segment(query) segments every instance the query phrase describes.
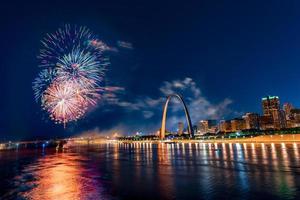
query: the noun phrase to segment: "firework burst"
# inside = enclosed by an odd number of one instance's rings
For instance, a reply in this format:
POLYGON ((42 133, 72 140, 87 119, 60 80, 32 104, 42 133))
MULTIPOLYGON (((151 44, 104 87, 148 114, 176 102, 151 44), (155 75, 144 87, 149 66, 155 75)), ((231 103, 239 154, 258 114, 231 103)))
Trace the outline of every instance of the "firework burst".
POLYGON ((71 81, 66 82, 55 82, 50 85, 45 91, 42 97, 42 105, 43 109, 47 111, 50 115, 50 118, 57 122, 66 124, 70 121, 74 121, 80 118, 84 113, 87 108, 87 104, 84 98, 81 93, 81 89, 80 85, 71 81))
POLYGON ((54 79, 56 76, 56 71, 51 69, 52 68, 47 68, 49 69, 43 69, 40 73, 39 71, 38 77, 34 80, 32 85, 36 102, 39 102, 43 94, 43 93, 51 83, 54 79))
POLYGON ((97 57, 89 53, 85 53, 82 51, 75 50, 70 53, 65 55, 61 58, 58 59, 57 66, 57 73, 59 74, 59 78, 63 81, 69 80, 70 79, 81 82, 85 86, 97 86, 97 82, 101 81, 103 76, 104 76, 104 68, 98 67, 101 66, 101 62, 97 59, 97 57))
POLYGON ((95 106, 101 98, 100 92, 103 91, 102 84, 105 68, 108 64, 107 59, 103 57, 103 52, 112 49, 96 37, 90 30, 85 27, 81 27, 65 25, 64 28, 58 29, 56 32, 49 34, 41 41, 42 45, 38 58, 40 62, 39 67, 43 68, 36 79, 33 82, 33 87, 35 99, 42 104, 42 108, 48 112, 51 119, 58 123, 66 123, 77 120, 85 115, 89 107, 95 106))
POLYGON ((96 55, 101 59, 102 52, 106 49, 100 48, 96 48, 98 47, 94 45, 99 41, 96 37, 88 28, 84 27, 80 27, 68 25, 65 25, 64 28, 59 28, 56 32, 45 35, 47 36, 41 41, 42 47, 40 51, 40 55, 38 57, 40 61, 40 67, 55 67, 57 59, 60 58, 67 53, 67 54, 75 50, 81 49, 89 52, 96 55))

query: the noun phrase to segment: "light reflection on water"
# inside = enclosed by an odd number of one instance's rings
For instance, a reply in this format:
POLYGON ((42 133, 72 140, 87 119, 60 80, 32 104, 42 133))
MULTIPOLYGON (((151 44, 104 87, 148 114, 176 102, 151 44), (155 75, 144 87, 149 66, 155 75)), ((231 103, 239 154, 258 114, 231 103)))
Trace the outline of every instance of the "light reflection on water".
MULTIPOLYGON (((56 154, 41 157, 33 163, 28 165, 22 170, 21 174, 14 177, 14 187, 16 194, 25 199, 47 199, 51 200, 58 199, 82 199, 83 196, 86 199, 103 199, 100 194, 103 192, 102 183, 96 180, 99 174, 95 173, 97 171, 91 171, 82 164, 88 160, 85 157, 71 153, 54 153, 56 154)), ((11 196, 5 196, 8 198, 11 196)))
POLYGON ((57 152, 48 150, 44 152, 37 150, 13 152, 0 152, 1 187, 0 194, 0 199, 129 199, 222 199, 226 198, 237 199, 295 199, 300 198, 300 161, 299 152, 300 144, 296 143, 289 144, 285 143, 274 144, 258 143, 188 143, 166 144, 135 143, 135 144, 104 144, 96 146, 75 147, 63 152, 57 152))

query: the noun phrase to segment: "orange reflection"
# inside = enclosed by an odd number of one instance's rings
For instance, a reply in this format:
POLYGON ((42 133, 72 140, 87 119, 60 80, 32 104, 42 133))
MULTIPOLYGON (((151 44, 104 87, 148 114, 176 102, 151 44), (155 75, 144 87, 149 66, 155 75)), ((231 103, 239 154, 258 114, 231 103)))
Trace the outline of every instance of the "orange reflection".
POLYGON ((84 176, 83 177, 84 170, 77 161, 83 159, 79 156, 60 154, 55 155, 45 158, 41 158, 38 162, 38 164, 33 167, 29 167, 25 172, 32 174, 36 179, 33 183, 34 186, 32 190, 23 194, 24 198, 27 199, 37 200, 44 199, 54 200, 61 199, 80 199, 88 197, 92 198, 100 195, 96 190, 100 187, 98 182, 96 187, 93 186, 96 184, 91 182, 95 181, 84 176))
POLYGON ((299 161, 299 155, 297 143, 293 143, 293 148, 295 160, 297 163, 298 165, 299 161))

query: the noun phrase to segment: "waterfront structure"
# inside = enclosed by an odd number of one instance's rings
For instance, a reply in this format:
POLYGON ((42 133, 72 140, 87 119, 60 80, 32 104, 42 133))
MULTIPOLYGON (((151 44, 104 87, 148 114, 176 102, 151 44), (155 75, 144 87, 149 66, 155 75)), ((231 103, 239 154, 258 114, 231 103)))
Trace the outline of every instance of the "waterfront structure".
POLYGON ((177 130, 178 135, 182 135, 184 130, 184 123, 183 122, 179 122, 178 125, 178 132, 177 130))
POLYGON ((215 134, 216 133, 218 129, 218 125, 217 120, 216 120, 210 119, 212 120, 208 120, 208 133, 212 133, 215 134))
POLYGON ((260 116, 259 119, 260 129, 263 130, 270 130, 274 129, 273 119, 271 115, 262 115, 264 116, 260 116))
POLYGON ((219 131, 221 132, 225 132, 225 133, 233 131, 232 130, 231 125, 231 121, 229 120, 221 120, 219 124, 219 131))
POLYGON ((199 120, 198 126, 199 134, 202 135, 208 133, 216 133, 218 128, 217 120, 201 120, 200 122, 199 120))
POLYGON ((199 135, 199 133, 198 126, 196 125, 193 126, 194 136, 199 135))
POLYGON ((300 125, 300 110, 295 108, 294 107, 291 103, 286 103, 283 105, 284 115, 285 113, 286 125, 287 123, 286 127, 288 128, 292 128, 299 127, 300 125))
MULTIPOLYGON (((167 97, 163 112, 162 126, 159 133, 160 139, 164 139, 167 132, 165 128, 166 115, 167 111, 168 104, 171 98, 174 97, 179 99, 183 106, 188 126, 187 131, 191 138, 195 136, 193 135, 216 134, 219 132, 223 133, 227 133, 243 131, 248 130, 252 131, 255 130, 280 130, 286 128, 293 128, 300 127, 300 109, 296 109, 292 104, 286 102, 283 106, 283 109, 281 108, 279 98, 278 96, 267 96, 262 99, 262 113, 261 117, 259 114, 250 112, 246 113, 240 118, 236 118, 229 120, 221 120, 218 125, 217 120, 206 119, 208 120, 202 120, 197 123, 197 126, 192 127, 192 126, 187 108, 181 96, 174 94, 167 97)), ((180 135, 184 134, 184 123, 179 121, 177 134, 180 135)))
POLYGON ((263 115, 261 119, 262 124, 261 128, 262 130, 273 129, 281 129, 286 127, 286 121, 284 111, 280 109, 280 104, 279 97, 277 96, 267 96, 263 98, 262 99, 262 103, 263 115))
POLYGON ((189 113, 186 105, 183 99, 180 95, 176 94, 172 94, 168 96, 164 106, 163 111, 162 122, 160 132, 160 139, 164 139, 166 134, 166 121, 168 105, 171 98, 176 98, 182 103, 184 110, 188 127, 187 128, 188 133, 193 139, 194 135, 193 129, 189 113))
POLYGON ((286 128, 287 126, 287 121, 285 117, 285 113, 284 110, 281 109, 279 115, 280 119, 279 117, 279 124, 280 128, 278 129, 286 128))
POLYGON ((294 108, 294 106, 290 103, 286 103, 283 105, 283 109, 285 113, 286 120, 290 120, 291 116, 291 112, 294 108))
POLYGON ((260 128, 259 123, 259 114, 255 113, 246 113, 243 117, 243 118, 245 121, 245 129, 248 130, 258 130, 260 128))
POLYGON ((286 125, 287 128, 293 128, 300 127, 300 113, 299 109, 297 109, 290 103, 286 103, 283 105, 283 109, 285 113, 286 125))
POLYGON ((263 115, 272 115, 272 111, 276 110, 280 110, 280 104, 279 97, 277 96, 267 96, 263 98, 262 99, 262 103, 263 115))
POLYGON ((231 132, 234 132, 244 130, 246 129, 246 124, 244 119, 240 118, 236 118, 232 120, 231 121, 231 132))
POLYGON ((293 128, 300 127, 300 109, 299 109, 294 108, 290 110, 289 116, 287 120, 287 127, 289 128, 293 128))
POLYGON ((198 126, 198 130, 200 135, 203 135, 208 132, 208 120, 201 120, 200 122, 199 120, 198 126))

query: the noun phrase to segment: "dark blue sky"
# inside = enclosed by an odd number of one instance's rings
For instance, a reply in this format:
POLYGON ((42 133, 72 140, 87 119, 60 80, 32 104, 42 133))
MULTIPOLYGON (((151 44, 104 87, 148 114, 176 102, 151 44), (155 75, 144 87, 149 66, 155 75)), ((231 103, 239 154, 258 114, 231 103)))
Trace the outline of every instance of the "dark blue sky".
MULTIPOLYGON (((39 105, 35 103, 31 86, 33 80, 39 71, 36 58, 40 47, 40 41, 47 33, 52 32, 66 23, 86 26, 111 46, 116 46, 118 40, 132 43, 133 49, 122 49, 111 55, 111 64, 106 75, 106 84, 121 86, 125 89, 120 99, 133 104, 149 98, 156 99, 162 96, 159 88, 163 87, 165 81, 183 80, 187 77, 191 78, 201 91, 201 97, 209 102, 209 108, 217 108, 226 98, 233 102, 227 107, 231 112, 226 112, 228 117, 247 111, 261 112, 260 98, 268 94, 280 96, 282 102, 288 101, 300 107, 299 83, 300 63, 300 5, 295 1, 207 1, 147 1, 97 1, 93 2, 73 1, 52 1, 48 3, 19 2, 1 3, 0 62, 1 69, 0 132, 0 140, 9 138, 22 139, 37 136, 64 136, 97 127, 102 130, 117 126, 135 129, 149 127, 138 125, 145 124, 155 127, 159 121, 161 105, 153 111, 144 106, 133 112, 116 105, 101 105, 78 123, 74 123, 64 130, 61 126, 55 125, 42 113, 39 105), (139 116, 146 110, 154 115, 145 119, 139 116)), ((191 101, 195 101, 199 96, 195 96, 191 101)), ((199 116, 208 116, 200 112, 199 116)))

